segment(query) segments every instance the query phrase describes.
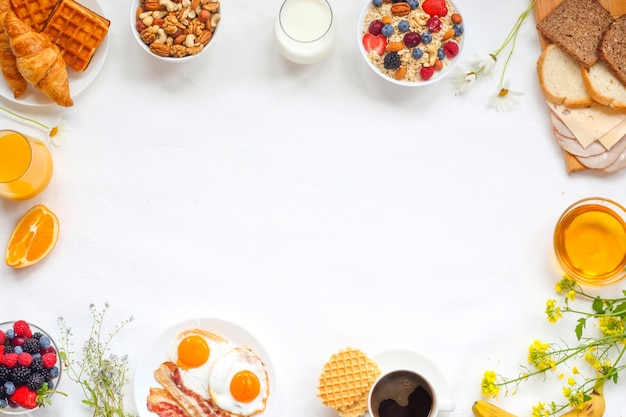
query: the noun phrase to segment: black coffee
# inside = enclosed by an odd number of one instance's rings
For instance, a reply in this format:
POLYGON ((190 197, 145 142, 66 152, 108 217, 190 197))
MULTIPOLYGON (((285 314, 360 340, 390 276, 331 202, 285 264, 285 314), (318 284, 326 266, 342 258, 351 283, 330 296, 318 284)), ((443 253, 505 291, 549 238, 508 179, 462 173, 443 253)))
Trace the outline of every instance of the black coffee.
POLYGON ((371 396, 370 406, 374 417, 432 417, 433 398, 431 389, 428 383, 419 375, 414 372, 405 370, 399 370, 391 372, 379 380, 373 389, 371 396))
POLYGON ((391 399, 382 400, 378 408, 378 413, 379 417, 428 417, 430 413, 432 405, 432 397, 422 386, 418 386, 408 397, 408 404, 404 406, 399 405, 395 400, 391 399))

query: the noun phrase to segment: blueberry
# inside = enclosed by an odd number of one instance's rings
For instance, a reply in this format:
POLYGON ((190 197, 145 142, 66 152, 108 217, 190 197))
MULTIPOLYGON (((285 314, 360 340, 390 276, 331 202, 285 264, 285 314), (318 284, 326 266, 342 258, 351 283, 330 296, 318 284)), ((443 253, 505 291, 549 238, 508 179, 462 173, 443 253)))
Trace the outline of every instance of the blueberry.
POLYGON ((381 34, 382 32, 383 36, 387 37, 391 36, 394 32, 394 29, 392 25, 390 24, 385 24, 381 30, 381 34))
POLYGON ((372 0, 373 5, 376 7, 381 7, 382 5, 382 0, 372 0))
POLYGON ((49 390, 55 389, 54 388, 55 386, 52 380, 48 380, 50 381, 47 381, 47 386, 49 390))
POLYGON ((421 35, 421 39, 422 43, 427 44, 431 42, 432 40, 432 36, 430 33, 426 32, 421 35))
POLYGON ((23 350, 22 346, 15 346, 14 349, 14 353, 18 355, 24 352, 23 351, 23 350))
POLYGON ((423 51, 419 48, 415 48, 414 50, 413 48, 412 54, 413 58, 418 59, 420 59, 423 55, 423 51))
POLYGON ((1 399, 0 402, 0 409, 3 408, 7 407, 8 404, 6 399, 1 399))
POLYGON ((54 367, 50 368, 50 376, 51 378, 55 378, 59 376, 59 368, 56 366, 52 366, 54 367))
POLYGON ((7 395, 10 395, 14 393, 16 388, 13 382, 9 381, 8 381, 4 383, 4 385, 5 391, 7 395))
POLYGON ((401 20, 398 24, 398 30, 401 32, 405 32, 409 30, 409 22, 405 20, 401 20))
POLYGON ((445 59, 445 54, 443 48, 438 48, 437 55, 437 57, 440 61, 445 59))
POLYGON ((13 339, 15 336, 15 331, 12 329, 7 329, 6 333, 6 337, 9 339, 13 339))
POLYGON ((41 353, 37 352, 38 353, 34 353, 31 355, 33 359, 37 358, 41 358, 42 354, 41 356, 41 353))
POLYGON ((40 346, 41 348, 46 349, 51 346, 51 342, 49 337, 45 335, 42 335, 39 340, 40 346))
POLYGON ((419 6, 419 2, 416 0, 408 0, 408 3, 413 11, 415 9, 419 6))
POLYGON ((454 26, 453 24, 453 29, 455 33, 455 36, 460 36, 463 34, 464 30, 463 26, 459 24, 455 24, 454 26))

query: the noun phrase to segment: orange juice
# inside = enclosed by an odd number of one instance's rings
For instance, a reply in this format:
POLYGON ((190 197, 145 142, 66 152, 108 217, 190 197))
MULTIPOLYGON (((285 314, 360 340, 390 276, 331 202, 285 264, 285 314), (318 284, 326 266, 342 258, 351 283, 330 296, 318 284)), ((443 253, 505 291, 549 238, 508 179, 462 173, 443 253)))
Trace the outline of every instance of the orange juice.
POLYGON ((559 262, 567 274, 572 278, 586 284, 593 285, 602 285, 612 283, 624 277, 624 271, 626 264, 626 223, 624 219, 624 209, 616 203, 607 200, 595 199, 590 199, 569 208, 560 219, 555 230, 554 243, 556 254, 559 262))
POLYGON ((48 148, 43 142, 10 130, 0 130, 0 196, 14 200, 25 200, 33 197, 42 192, 51 180, 53 168, 52 157, 48 148))

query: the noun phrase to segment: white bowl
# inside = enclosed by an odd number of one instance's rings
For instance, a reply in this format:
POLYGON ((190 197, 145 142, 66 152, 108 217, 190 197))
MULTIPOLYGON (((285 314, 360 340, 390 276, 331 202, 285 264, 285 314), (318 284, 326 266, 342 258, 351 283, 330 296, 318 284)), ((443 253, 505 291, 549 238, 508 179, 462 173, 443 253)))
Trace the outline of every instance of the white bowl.
MULTIPOLYGON (((440 70, 435 72, 433 76, 427 80, 398 80, 381 71, 369 58, 362 41, 363 36, 367 31, 369 23, 365 24, 365 19, 368 12, 373 5, 373 0, 366 0, 363 8, 360 14, 357 26, 357 40, 361 54, 364 60, 373 71, 384 79, 394 84, 411 87, 418 87, 433 84, 443 79, 451 73, 459 62, 462 54, 465 48, 465 19, 460 24, 463 28, 463 33, 460 37, 451 38, 459 45, 459 51, 457 55, 452 58, 445 57, 444 62, 444 67, 440 70)), ((424 0, 419 0, 419 6, 406 16, 398 18, 394 17, 394 35, 399 33, 397 26, 397 19, 411 21, 410 16, 418 13, 426 15, 422 8, 422 4, 424 0)), ((448 14, 440 20, 444 21, 449 21, 450 17, 453 12, 463 16, 462 13, 454 2, 450 0, 446 0, 449 7, 448 14)), ((421 34, 428 30, 425 28, 416 28, 411 25, 410 31, 415 31, 421 34)), ((417 47, 426 49, 424 43, 420 42, 417 47)), ((438 35, 436 33, 431 44, 435 44, 438 35)), ((410 51, 406 51, 409 53, 408 62, 412 60, 416 60, 410 55, 410 51)), ((392 3, 383 3, 383 6, 390 7, 392 3)), ((442 35, 445 29, 438 33, 442 35)))
MULTIPOLYGON (((150 50, 150 47, 145 43, 142 40, 137 29, 137 14, 140 7, 140 0, 131 0, 130 21, 130 25, 133 36, 141 48, 153 57, 154 57, 163 61, 176 63, 187 62, 204 54, 207 49, 215 42, 215 38, 221 30, 220 31, 221 24, 221 20, 217 22, 215 29, 213 32, 212 36, 208 42, 199 53, 182 57, 170 57, 172 56, 165 57, 158 55, 150 50)), ((220 1, 219 13, 221 19, 222 11, 222 2, 220 1)))
MULTIPOLYGON (((61 379, 62 369, 63 368, 60 360, 58 347, 51 335, 39 327, 31 323, 29 323, 32 333, 39 332, 49 337, 52 346, 56 352, 57 356, 57 361, 55 365, 58 368, 59 372, 58 376, 53 380, 54 384, 53 390, 57 390, 61 379)), ((7 415, 18 415, 32 413, 37 409, 28 409, 21 407, 15 407, 10 405, 4 408, 0 408, 0 416, 7 415)), ((8 321, 6 322, 0 323, 0 330, 6 331, 8 329, 13 328, 14 321, 8 321)), ((50 396, 54 395, 54 392, 47 395, 50 396)), ((51 405, 46 406, 50 407, 51 405)))

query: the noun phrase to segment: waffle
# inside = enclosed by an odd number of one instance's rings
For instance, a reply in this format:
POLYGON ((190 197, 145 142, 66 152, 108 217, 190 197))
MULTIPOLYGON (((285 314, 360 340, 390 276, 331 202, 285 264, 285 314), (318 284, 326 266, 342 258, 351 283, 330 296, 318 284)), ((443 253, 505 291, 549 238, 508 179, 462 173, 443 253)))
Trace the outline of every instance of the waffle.
POLYGON ((29 25, 37 32, 40 32, 43 28, 50 14, 57 4, 57 0, 11 0, 11 6, 17 16, 23 21, 29 25))
POLYGON ((346 348, 332 355, 328 362, 324 366, 323 371, 319 378, 318 389, 318 395, 324 404, 331 407, 340 413, 346 413, 345 417, 355 417, 364 413, 367 408, 367 395, 371 386, 380 373, 378 365, 358 349, 346 348), (364 401, 364 408, 360 401, 364 401))
POLYGON ((73 0, 60 0, 52 12, 43 29, 43 33, 47 34, 60 48, 64 59, 68 66, 78 71, 84 71, 89 64, 97 48, 108 33, 110 21, 84 6, 73 0))

